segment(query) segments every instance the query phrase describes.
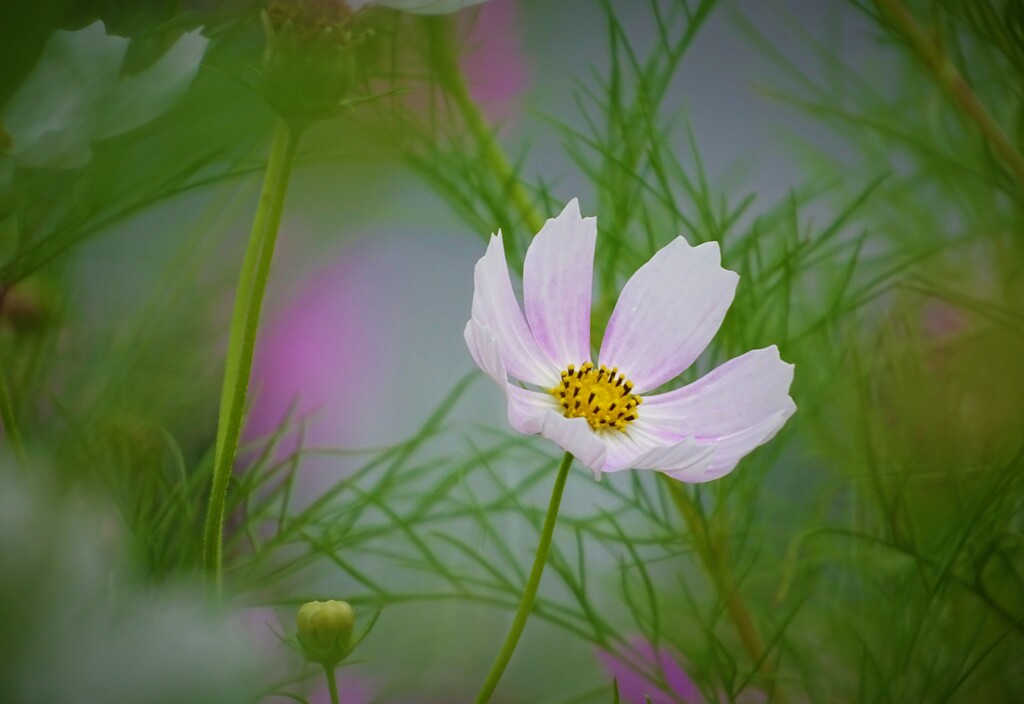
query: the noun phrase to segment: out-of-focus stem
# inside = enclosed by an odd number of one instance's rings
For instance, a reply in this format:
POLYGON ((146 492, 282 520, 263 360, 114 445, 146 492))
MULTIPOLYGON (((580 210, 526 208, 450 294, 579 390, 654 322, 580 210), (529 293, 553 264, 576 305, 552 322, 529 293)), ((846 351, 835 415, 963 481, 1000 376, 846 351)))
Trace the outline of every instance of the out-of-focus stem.
POLYGON ((500 651, 476 699, 476 704, 486 704, 494 692, 513 653, 532 609, 544 569, 554 530, 568 472, 573 460, 573 455, 566 452, 558 471, 531 571, 512 625, 500 651))
POLYGON ((226 497, 241 430, 261 306, 267 282, 285 198, 300 134, 279 119, 273 141, 263 185, 238 283, 230 329, 224 380, 220 404, 210 496, 204 532, 203 561, 205 567, 212 575, 219 592, 222 581, 223 543, 226 497))
POLYGON ((22 441, 16 418, 12 399, 7 381, 2 359, 0 359, 0 417, 3 423, 3 427, 19 468, 27 469, 27 458, 22 441))
POLYGON ((335 670, 333 666, 325 666, 324 668, 328 686, 331 704, 340 704, 340 701, 338 693, 335 670))
POLYGON ((932 74, 934 79, 947 94, 960 112, 973 123, 994 152, 1014 177, 1020 189, 1024 193, 1024 157, 976 95, 940 44, 917 19, 901 0, 874 0, 882 15, 890 21, 893 27, 907 42, 918 57, 932 74))
POLYGON ((711 578, 720 597, 725 600, 726 610, 738 633, 744 648, 755 665, 767 680, 767 690, 772 701, 781 702, 784 698, 774 678, 774 670, 766 655, 765 647, 756 626, 724 560, 724 545, 713 543, 713 538, 708 535, 690 497, 677 481, 662 475, 663 480, 677 509, 683 518, 693 537, 694 545, 705 569, 711 578))
POLYGON ((536 234, 544 224, 544 220, 537 212, 529 195, 520 178, 507 159, 494 131, 488 123, 479 106, 469 93, 464 76, 456 63, 452 61, 444 81, 445 87, 474 138, 481 155, 490 169, 501 181, 531 235, 536 234))

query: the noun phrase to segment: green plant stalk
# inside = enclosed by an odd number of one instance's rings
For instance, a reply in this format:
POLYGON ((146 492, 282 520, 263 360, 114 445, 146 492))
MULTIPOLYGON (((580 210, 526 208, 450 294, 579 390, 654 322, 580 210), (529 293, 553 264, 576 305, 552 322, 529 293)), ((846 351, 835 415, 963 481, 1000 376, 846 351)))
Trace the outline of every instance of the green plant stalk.
POLYGON ((23 469, 28 469, 27 458, 17 422, 12 399, 6 379, 5 370, 0 359, 0 419, 3 423, 3 427, 15 457, 17 464, 23 469))
POLYGON ((539 232, 545 221, 537 212, 527 191, 517 173, 512 167, 496 137, 495 132, 488 123, 479 106, 469 93, 462 71, 454 61, 452 61, 444 84, 476 142, 482 158, 508 191, 511 200, 532 235, 539 232))
POLYGON ((212 575, 218 591, 222 588, 223 531, 227 493, 242 426, 251 367, 262 302, 267 282, 286 193, 301 132, 288 126, 283 120, 278 120, 260 197, 238 283, 230 328, 224 379, 220 404, 211 487, 203 538, 203 565, 212 575))
POLYGON ((531 571, 512 625, 484 683, 475 700, 476 704, 483 704, 488 702, 499 682, 514 652, 533 606, 546 562, 569 469, 574 459, 572 454, 566 452, 560 465, 552 492, 531 571))
POLYGON ((331 704, 340 704, 334 667, 325 665, 324 669, 329 691, 331 704))
POLYGON ((785 701, 775 682, 774 671, 767 657, 763 641, 723 559, 723 545, 713 545, 687 492, 672 478, 662 475, 662 479, 668 489, 674 504, 681 515, 694 539, 695 547, 703 565, 721 598, 725 599, 725 607, 740 637, 741 642, 755 666, 764 674, 768 681, 768 693, 771 701, 785 701))
POLYGON ((1024 157, 971 88, 941 45, 900 0, 875 0, 875 4, 883 16, 887 17, 895 30, 906 40, 914 52, 932 74, 934 79, 947 94, 957 109, 969 120, 973 122, 982 136, 1013 176, 1020 188, 1024 193, 1024 157))

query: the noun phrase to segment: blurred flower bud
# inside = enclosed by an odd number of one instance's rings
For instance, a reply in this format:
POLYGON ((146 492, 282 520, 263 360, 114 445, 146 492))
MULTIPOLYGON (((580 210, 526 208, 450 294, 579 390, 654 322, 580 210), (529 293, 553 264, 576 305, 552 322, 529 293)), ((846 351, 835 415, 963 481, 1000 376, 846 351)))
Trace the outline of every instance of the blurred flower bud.
POLYGON ((335 116, 359 79, 366 62, 364 47, 374 33, 372 29, 358 26, 356 14, 341 0, 272 0, 261 14, 267 37, 267 46, 264 57, 264 94, 271 107, 283 118, 294 126, 301 126, 335 116))
POLYGON ((27 334, 43 331, 56 319, 55 302, 51 291, 37 278, 29 278, 9 287, 0 286, 0 326, 7 325, 18 333, 27 334))
POLYGON ((355 617, 352 608, 347 602, 330 600, 324 602, 314 601, 304 604, 299 610, 297 617, 297 635, 305 655, 311 661, 329 667, 333 667, 343 660, 350 648, 355 617))

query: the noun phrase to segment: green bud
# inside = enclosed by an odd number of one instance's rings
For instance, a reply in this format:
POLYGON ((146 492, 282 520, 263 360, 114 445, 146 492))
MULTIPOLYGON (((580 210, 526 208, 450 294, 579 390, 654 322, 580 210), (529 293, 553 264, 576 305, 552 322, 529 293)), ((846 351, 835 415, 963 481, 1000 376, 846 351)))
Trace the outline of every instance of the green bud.
POLYGON ((304 604, 299 610, 297 617, 297 635, 305 655, 311 661, 329 667, 334 667, 345 658, 351 645, 355 617, 352 608, 347 602, 330 600, 324 602, 314 601, 304 604))
POLYGON ((57 317, 55 295, 45 282, 36 277, 31 277, 9 287, 0 284, 0 329, 9 326, 17 333, 26 334, 42 332, 55 322, 57 317))
POLYGON ((367 42, 374 37, 373 29, 363 26, 360 16, 339 0, 272 0, 261 15, 267 38, 263 72, 263 92, 271 107, 283 118, 294 126, 302 126, 334 116, 362 78, 367 60, 367 42))

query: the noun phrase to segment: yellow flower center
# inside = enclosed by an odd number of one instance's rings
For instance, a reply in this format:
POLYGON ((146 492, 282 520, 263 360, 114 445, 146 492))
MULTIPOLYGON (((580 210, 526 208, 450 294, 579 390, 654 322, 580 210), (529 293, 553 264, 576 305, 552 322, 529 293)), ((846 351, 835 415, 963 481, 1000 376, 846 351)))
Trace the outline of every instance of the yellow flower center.
POLYGON ((631 393, 633 384, 618 372, 616 368, 609 369, 602 365, 596 368, 590 361, 577 368, 573 364, 561 373, 561 383, 548 391, 559 401, 567 418, 585 418, 594 430, 613 428, 622 431, 638 417, 637 408, 642 398, 631 393))

